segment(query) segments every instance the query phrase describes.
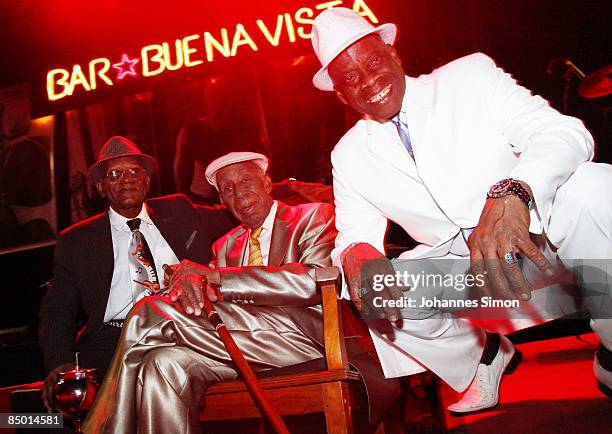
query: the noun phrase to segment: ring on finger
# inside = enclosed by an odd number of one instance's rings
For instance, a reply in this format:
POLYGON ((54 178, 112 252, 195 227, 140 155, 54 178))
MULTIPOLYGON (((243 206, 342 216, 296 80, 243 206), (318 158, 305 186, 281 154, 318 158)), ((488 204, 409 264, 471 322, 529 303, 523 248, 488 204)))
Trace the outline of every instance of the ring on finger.
POLYGON ((518 257, 513 251, 509 251, 505 253, 503 257, 504 260, 507 264, 512 265, 518 263, 518 257))
POLYGON ((178 298, 182 297, 185 293, 185 291, 181 289, 180 290, 176 290, 174 293, 177 298, 178 298))

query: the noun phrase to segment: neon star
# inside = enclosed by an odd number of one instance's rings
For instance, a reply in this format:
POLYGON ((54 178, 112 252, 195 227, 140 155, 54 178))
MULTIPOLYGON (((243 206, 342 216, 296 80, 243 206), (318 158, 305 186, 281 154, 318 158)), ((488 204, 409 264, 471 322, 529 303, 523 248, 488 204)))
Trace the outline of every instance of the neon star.
POLYGON ((124 53, 121 58, 121 62, 114 64, 113 63, 113 67, 118 70, 117 76, 118 80, 122 79, 128 74, 134 76, 138 75, 137 74, 134 67, 140 60, 135 58, 131 59, 124 53))

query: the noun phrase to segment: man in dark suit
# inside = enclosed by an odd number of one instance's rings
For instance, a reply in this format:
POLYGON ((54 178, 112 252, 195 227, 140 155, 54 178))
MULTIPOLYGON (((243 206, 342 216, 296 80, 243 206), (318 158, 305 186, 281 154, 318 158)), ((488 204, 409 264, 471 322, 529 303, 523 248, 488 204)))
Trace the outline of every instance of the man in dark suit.
MULTIPOLYGON (((323 357, 321 302, 314 279, 315 268, 330 265, 330 254, 336 234, 333 207, 328 204, 308 204, 289 206, 274 200, 270 194, 272 183, 265 173, 268 162, 264 155, 249 152, 229 153, 212 162, 206 170, 207 179, 218 189, 225 205, 242 224, 218 240, 213 246, 214 258, 209 267, 186 260, 172 270, 170 297, 151 297, 136 305, 126 320, 126 328, 105 381, 83 427, 85 433, 174 432, 199 433, 199 407, 202 395, 210 384, 236 379, 237 374, 230 357, 214 328, 202 312, 204 295, 217 303, 216 309, 255 372, 311 361, 323 357), (216 290, 203 295, 202 282, 212 284, 216 290)), ((382 396, 368 390, 378 404, 391 401, 397 390, 392 383, 382 396)), ((380 381, 383 372, 378 368, 380 381)))
POLYGON ((165 264, 175 264, 184 259, 207 263, 210 258, 211 242, 233 226, 228 215, 220 209, 195 206, 183 195, 166 196, 144 201, 150 186, 150 177, 157 165, 154 158, 141 152, 134 143, 125 138, 117 136, 108 140, 100 150, 97 162, 89 169, 89 176, 101 195, 108 200, 110 207, 108 211, 76 224, 62 232, 57 241, 54 260, 54 275, 51 286, 42 301, 39 334, 47 375, 42 399, 48 408, 52 407, 52 389, 60 372, 72 369, 75 351, 80 351, 80 364, 85 367, 96 368, 99 380, 103 378, 121 333, 124 318, 135 302, 145 296, 164 290, 163 282, 158 281, 157 272, 165 264))

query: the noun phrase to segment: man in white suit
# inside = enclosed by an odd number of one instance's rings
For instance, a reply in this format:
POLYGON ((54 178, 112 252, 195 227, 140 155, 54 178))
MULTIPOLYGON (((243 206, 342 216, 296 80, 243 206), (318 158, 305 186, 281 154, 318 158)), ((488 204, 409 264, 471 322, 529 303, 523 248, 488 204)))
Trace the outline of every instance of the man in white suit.
MULTIPOLYGON (((344 295, 349 295, 358 308, 373 309, 363 301, 372 298, 361 286, 363 264, 369 263, 369 276, 401 270, 418 273, 417 258, 468 258, 472 273, 483 278, 482 293, 504 298, 530 299, 531 283, 524 277, 521 254, 526 264, 548 278, 556 274, 553 250, 569 268, 576 264, 572 260, 600 259, 596 265, 574 269, 582 281, 597 283, 599 307, 608 303, 608 309, 594 310, 593 326, 603 345, 595 361, 595 372, 602 389, 609 391, 612 381, 609 351, 612 347, 612 322, 609 310, 612 245, 612 167, 590 162, 594 148, 592 137, 579 120, 559 114, 542 99, 522 87, 483 54, 472 54, 418 78, 406 77, 394 47, 397 26, 388 23, 375 28, 362 17, 346 8, 332 8, 321 13, 313 22, 313 48, 323 67, 313 77, 314 86, 325 91, 335 91, 341 101, 365 116, 336 145, 332 157, 338 235, 332 257, 336 265, 342 266, 346 283, 344 295), (384 259, 384 238, 388 219, 400 225, 420 245, 392 264, 384 259)), ((451 315, 433 309, 429 312, 405 307, 401 310, 389 308, 383 313, 392 322, 402 317, 403 321, 392 341, 373 331, 385 373, 395 376, 410 373, 416 364, 427 367, 458 391, 467 390, 461 400, 448 408, 461 414, 491 407, 498 403, 498 389, 504 370, 509 370, 515 350, 503 335, 500 343, 488 342, 483 354, 483 333, 451 315)), ((380 294, 389 298, 398 293, 393 284, 380 294)))

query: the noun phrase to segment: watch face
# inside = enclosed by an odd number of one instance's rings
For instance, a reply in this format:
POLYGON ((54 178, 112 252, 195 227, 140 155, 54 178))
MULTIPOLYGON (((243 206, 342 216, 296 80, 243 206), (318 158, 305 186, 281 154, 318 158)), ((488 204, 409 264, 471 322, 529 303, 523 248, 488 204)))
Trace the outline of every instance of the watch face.
POLYGON ((488 196, 495 198, 500 197, 509 193, 512 189, 514 183, 513 179, 504 179, 493 185, 489 191, 488 196))

